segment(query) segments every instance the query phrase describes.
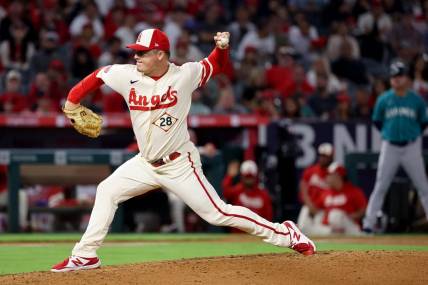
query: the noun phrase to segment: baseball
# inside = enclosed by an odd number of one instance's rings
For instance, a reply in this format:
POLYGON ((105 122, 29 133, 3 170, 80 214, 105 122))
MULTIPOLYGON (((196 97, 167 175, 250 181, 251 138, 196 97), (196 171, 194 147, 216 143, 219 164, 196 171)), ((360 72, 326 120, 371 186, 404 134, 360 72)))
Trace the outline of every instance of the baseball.
POLYGON ((227 47, 228 43, 229 45, 229 40, 227 36, 222 36, 219 40, 220 47, 224 48, 227 47))

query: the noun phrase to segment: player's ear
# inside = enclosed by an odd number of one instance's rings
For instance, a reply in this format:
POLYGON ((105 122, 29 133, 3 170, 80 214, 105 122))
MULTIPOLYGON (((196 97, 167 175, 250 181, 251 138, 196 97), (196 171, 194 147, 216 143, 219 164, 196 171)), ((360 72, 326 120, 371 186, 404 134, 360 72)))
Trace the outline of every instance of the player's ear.
POLYGON ((168 53, 170 52, 163 51, 159 51, 158 55, 158 59, 161 60, 165 58, 165 59, 169 59, 170 54, 168 53))
POLYGON ((165 56, 163 51, 158 50, 156 53, 156 56, 158 60, 162 60, 165 56))

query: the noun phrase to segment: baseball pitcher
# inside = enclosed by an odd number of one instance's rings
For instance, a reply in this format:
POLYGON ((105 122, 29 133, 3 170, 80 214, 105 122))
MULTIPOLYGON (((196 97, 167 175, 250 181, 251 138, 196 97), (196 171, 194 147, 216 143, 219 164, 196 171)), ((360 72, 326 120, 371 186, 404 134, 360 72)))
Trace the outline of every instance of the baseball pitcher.
POLYGON ((69 94, 63 110, 77 131, 90 137, 96 137, 100 134, 102 118, 87 108, 79 104, 82 98, 91 91, 105 84, 123 96, 129 108, 133 128, 140 152, 122 165, 107 178, 98 185, 96 197, 88 226, 80 241, 75 246, 70 257, 52 267, 52 271, 59 272, 98 268, 101 264, 96 251, 101 245, 107 233, 119 203, 157 188, 161 188, 174 193, 199 215, 212 225, 230 226, 260 237, 265 241, 274 245, 288 247, 305 255, 313 255, 316 250, 314 243, 301 233, 293 222, 273 223, 262 218, 246 208, 227 204, 221 200, 202 172, 199 153, 194 145, 189 139, 187 128, 187 116, 190 108, 192 92, 197 88, 206 84, 209 79, 220 72, 229 60, 229 32, 217 33, 214 39, 216 46, 210 55, 199 62, 190 62, 177 66, 169 61, 169 41, 165 33, 157 29, 147 29, 140 33, 135 43, 127 46, 135 52, 135 64, 119 64, 103 67, 95 71, 73 87, 69 94))
POLYGON ((377 128, 381 131, 382 142, 378 164, 377 174, 374 189, 370 197, 363 224, 363 229, 368 232, 373 231, 376 221, 376 213, 381 210, 387 191, 400 165, 402 165, 407 174, 417 189, 421 202, 428 218, 428 182, 426 177, 423 157, 422 152, 422 141, 421 136, 428 122, 428 118, 426 112, 426 105, 422 98, 410 89, 410 83, 408 75, 407 68, 403 62, 399 61, 391 64, 390 71, 390 77, 391 89, 385 92, 377 99, 373 114, 372 119, 377 128))

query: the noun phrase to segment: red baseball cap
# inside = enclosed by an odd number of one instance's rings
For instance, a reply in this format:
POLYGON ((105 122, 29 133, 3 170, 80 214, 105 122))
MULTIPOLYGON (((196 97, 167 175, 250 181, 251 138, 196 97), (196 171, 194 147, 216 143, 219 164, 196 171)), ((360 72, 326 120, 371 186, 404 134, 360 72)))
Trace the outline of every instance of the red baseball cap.
POLYGON ((345 177, 347 173, 346 168, 336 162, 335 162, 331 164, 330 165, 328 168, 328 173, 330 174, 334 174, 334 173, 339 175, 340 176, 344 178, 345 177))
POLYGON ((146 29, 141 32, 138 36, 135 44, 130 44, 126 47, 137 51, 147 51, 155 49, 166 51, 168 52, 170 49, 170 45, 168 37, 165 33, 158 29, 146 29))

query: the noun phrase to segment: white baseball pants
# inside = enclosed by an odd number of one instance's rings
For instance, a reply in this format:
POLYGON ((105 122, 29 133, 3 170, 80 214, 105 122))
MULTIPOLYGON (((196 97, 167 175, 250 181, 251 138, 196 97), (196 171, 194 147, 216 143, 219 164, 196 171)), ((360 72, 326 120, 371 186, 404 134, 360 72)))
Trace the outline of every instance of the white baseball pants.
POLYGON ((327 219, 327 225, 323 223, 324 218, 325 214, 323 210, 311 217, 309 213, 309 209, 307 206, 303 206, 300 212, 298 221, 298 225, 303 233, 307 235, 327 236, 333 234, 342 233, 346 235, 357 235, 361 234, 361 230, 359 225, 352 220, 347 213, 339 209, 333 209, 329 211, 327 219))
POLYGON ((348 235, 359 235, 362 233, 359 225, 352 220, 346 212, 339 209, 332 209, 328 214, 328 223, 332 230, 332 233, 342 233, 348 235))
POLYGON ((182 199, 189 207, 205 220, 214 225, 235 227, 248 233, 261 237, 266 242, 274 245, 288 247, 290 243, 290 234, 286 227, 282 224, 268 221, 246 208, 227 204, 219 198, 215 190, 207 180, 202 172, 199 154, 195 148, 193 151, 181 154, 177 159, 159 167, 154 167, 139 155, 134 157, 123 164, 107 178, 99 184, 94 205, 88 226, 79 243, 75 245, 71 254, 84 257, 96 257, 96 251, 101 245, 108 231, 119 203, 127 200, 135 196, 143 194, 153 189, 160 188, 172 192, 182 199))
POLYGON ((309 235, 317 235, 321 236, 330 235, 332 231, 330 227, 325 225, 322 223, 324 215, 324 211, 320 211, 312 217, 310 214, 309 207, 303 205, 299 213, 297 222, 300 229, 304 234, 309 235))

